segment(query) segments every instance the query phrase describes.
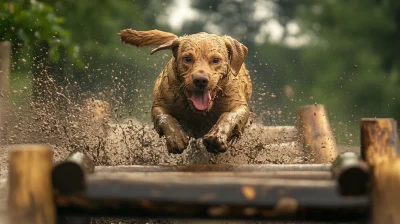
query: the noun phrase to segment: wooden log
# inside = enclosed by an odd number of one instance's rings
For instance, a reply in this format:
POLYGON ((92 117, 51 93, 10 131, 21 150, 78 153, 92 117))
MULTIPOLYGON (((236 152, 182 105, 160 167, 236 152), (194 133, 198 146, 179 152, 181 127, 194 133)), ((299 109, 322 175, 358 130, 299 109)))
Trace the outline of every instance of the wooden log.
MULTIPOLYGON (((211 178, 218 177, 224 178, 229 177, 236 177, 240 178, 245 177, 251 178, 268 179, 285 179, 296 180, 294 179, 303 180, 332 180, 332 171, 263 171, 261 172, 130 172, 129 174, 132 178, 136 177, 140 178, 147 177, 157 178, 158 177, 163 178, 167 176, 170 176, 174 178, 189 178, 200 177, 204 178, 209 177, 211 178)), ((104 171, 103 174, 107 174, 104 171)), ((128 173, 127 171, 122 173, 128 173)))
POLYGON ((199 175, 185 176, 167 175, 147 176, 129 173, 96 173, 88 176, 88 185, 85 196, 71 196, 59 195, 56 199, 60 215, 75 214, 85 214, 97 216, 112 216, 166 218, 200 218, 223 219, 275 219, 320 220, 330 218, 337 220, 345 220, 358 219, 367 215, 368 207, 368 197, 342 197, 338 194, 336 181, 332 180, 328 181, 273 179, 242 177, 198 176, 199 175))
POLYGON ((397 122, 393 119, 361 119, 360 127, 361 129, 361 150, 362 158, 371 166, 372 172, 372 223, 380 224, 381 223, 400 223, 400 196, 399 192, 400 186, 400 160, 397 156, 398 146, 397 122))
POLYGON ((336 158, 338 154, 337 149, 336 142, 334 138, 332 130, 329 122, 328 115, 324 106, 325 105, 308 105, 300 107, 297 112, 299 117, 297 125, 299 132, 303 139, 303 144, 306 150, 306 153, 312 157, 312 163, 330 163, 336 158))
POLYGON ((366 194, 369 186, 369 182, 370 178, 368 165, 364 162, 360 160, 359 156, 353 152, 346 152, 341 154, 337 157, 333 163, 332 168, 333 177, 338 181, 339 189, 340 193, 345 196, 353 195, 353 196, 366 194))
POLYGON ((87 174, 94 172, 94 164, 92 160, 86 155, 80 152, 73 152, 68 156, 66 160, 58 164, 53 168, 52 175, 52 180, 54 188, 63 194, 71 194, 81 192, 85 190, 85 181, 87 174))
POLYGON ((5 126, 6 117, 7 104, 9 93, 9 83, 10 71, 11 49, 11 43, 9 42, 0 42, 0 145, 3 140, 5 131, 4 132, 5 126))
POLYGON ((164 165, 154 166, 132 165, 108 166, 95 166, 95 173, 102 172, 255 172, 278 171, 331 171, 333 165, 329 164, 239 164, 197 164, 195 165, 164 165))
POLYGON ((10 223, 14 223, 23 224, 27 223, 32 224, 54 224, 56 220, 55 206, 51 181, 52 158, 53 152, 51 148, 45 145, 15 145, 11 150, 9 156, 9 165, 10 169, 9 174, 9 185, 8 208, 10 220, 10 223))

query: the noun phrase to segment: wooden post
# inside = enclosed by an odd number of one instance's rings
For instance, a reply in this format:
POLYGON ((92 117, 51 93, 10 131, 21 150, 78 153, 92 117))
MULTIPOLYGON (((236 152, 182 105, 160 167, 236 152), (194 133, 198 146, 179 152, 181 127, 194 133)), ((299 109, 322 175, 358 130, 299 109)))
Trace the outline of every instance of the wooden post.
POLYGON ((332 173, 334 178, 338 181, 339 189, 340 193, 345 196, 351 196, 362 195, 366 194, 369 186, 370 175, 368 166, 365 162, 360 160, 358 155, 353 152, 345 152, 338 156, 335 160, 332 165, 332 173))
POLYGON ((303 138, 303 143, 307 154, 313 159, 312 162, 315 163, 330 163, 336 158, 338 154, 335 140, 332 131, 328 118, 328 115, 324 106, 315 104, 316 105, 309 105, 303 106, 298 109, 298 114, 299 118, 297 126, 303 138))
POLYGON ((10 69, 11 47, 11 43, 9 42, 0 42, 0 145, 4 136, 5 116, 5 115, 7 108, 7 104, 9 92, 9 83, 10 69))
POLYGON ((372 223, 378 224, 382 223, 389 224, 400 223, 400 196, 399 192, 400 186, 400 160, 397 156, 398 145, 397 122, 393 119, 362 119, 360 124, 361 134, 361 150, 362 158, 371 166, 373 175, 372 180, 372 223))
POLYGON ((52 160, 53 152, 50 147, 43 145, 15 145, 11 150, 9 156, 9 165, 10 169, 9 174, 9 186, 8 207, 10 218, 10 223, 27 224, 54 224, 56 219, 55 210, 55 206, 51 181, 52 160))
POLYGON ((397 123, 394 119, 361 119, 361 142, 362 156, 373 169, 373 180, 372 205, 373 223, 400 223, 400 215, 398 212, 400 209, 400 195, 398 191, 400 188, 400 161, 397 157, 398 146, 397 123))
POLYGON ((58 164, 53 168, 52 175, 52 180, 54 188, 63 194, 69 194, 81 192, 85 189, 85 184, 86 177, 88 173, 93 173, 95 167, 93 161, 86 155, 80 152, 75 152, 70 154, 66 160, 58 164))
POLYGON ((364 160, 370 165, 374 166, 383 162, 389 161, 397 157, 398 151, 398 146, 397 121, 393 119, 369 119, 365 118, 361 120, 360 126, 361 130, 361 155, 364 160))

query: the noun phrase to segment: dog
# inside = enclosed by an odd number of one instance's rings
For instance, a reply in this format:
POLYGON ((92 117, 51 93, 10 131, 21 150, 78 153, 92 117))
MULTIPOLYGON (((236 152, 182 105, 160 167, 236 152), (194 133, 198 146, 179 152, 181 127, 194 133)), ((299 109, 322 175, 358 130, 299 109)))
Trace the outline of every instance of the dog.
POLYGON ((248 52, 248 48, 235 39, 229 36, 219 36, 203 32, 179 37, 172 33, 157 30, 139 31, 124 28, 119 34, 123 43, 134 45, 138 47, 149 46, 156 46, 150 53, 151 55, 162 50, 171 50, 173 56, 155 81, 151 114, 155 129, 161 137, 165 136, 168 152, 176 154, 182 153, 187 147, 189 143, 189 137, 202 138, 203 144, 209 152, 215 153, 226 152, 228 148, 228 143, 238 139, 244 130, 250 115, 249 103, 252 95, 252 84, 249 72, 246 68, 244 62, 248 52))

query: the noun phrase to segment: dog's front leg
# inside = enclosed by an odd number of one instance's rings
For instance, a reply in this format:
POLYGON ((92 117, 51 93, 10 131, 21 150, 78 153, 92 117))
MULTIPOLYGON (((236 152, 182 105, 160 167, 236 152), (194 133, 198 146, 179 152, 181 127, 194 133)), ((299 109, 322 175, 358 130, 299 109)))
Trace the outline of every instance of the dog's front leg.
POLYGON ((188 145, 189 141, 188 137, 187 137, 176 119, 166 112, 166 110, 160 107, 154 107, 152 110, 152 115, 154 126, 156 130, 160 135, 160 136, 164 135, 166 139, 168 152, 176 154, 181 154, 188 145))
POLYGON ((231 111, 223 113, 220 117, 217 122, 207 134, 203 138, 203 142, 208 151, 213 153, 222 152, 226 152, 228 147, 228 142, 233 136, 235 131, 241 133, 245 126, 249 117, 249 108, 244 105, 237 107, 231 111))

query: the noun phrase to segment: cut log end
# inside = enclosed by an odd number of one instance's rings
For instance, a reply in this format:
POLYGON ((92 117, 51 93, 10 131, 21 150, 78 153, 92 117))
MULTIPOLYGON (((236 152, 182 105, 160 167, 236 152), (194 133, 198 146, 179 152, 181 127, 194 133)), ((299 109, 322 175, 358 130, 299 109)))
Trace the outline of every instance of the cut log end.
POLYGON ((368 165, 363 161, 359 157, 356 153, 352 152, 345 152, 337 157, 333 163, 332 168, 332 172, 335 179, 337 179, 340 193, 345 196, 352 196, 363 195, 367 194, 369 189, 370 179, 370 171, 368 165))
POLYGON ((53 168, 52 175, 52 180, 54 188, 60 192, 60 193, 68 195, 69 194, 78 193, 84 191, 86 187, 85 183, 85 179, 88 174, 94 172, 95 167, 93 161, 86 155, 80 152, 72 152, 66 159, 66 160, 58 164, 53 168))

